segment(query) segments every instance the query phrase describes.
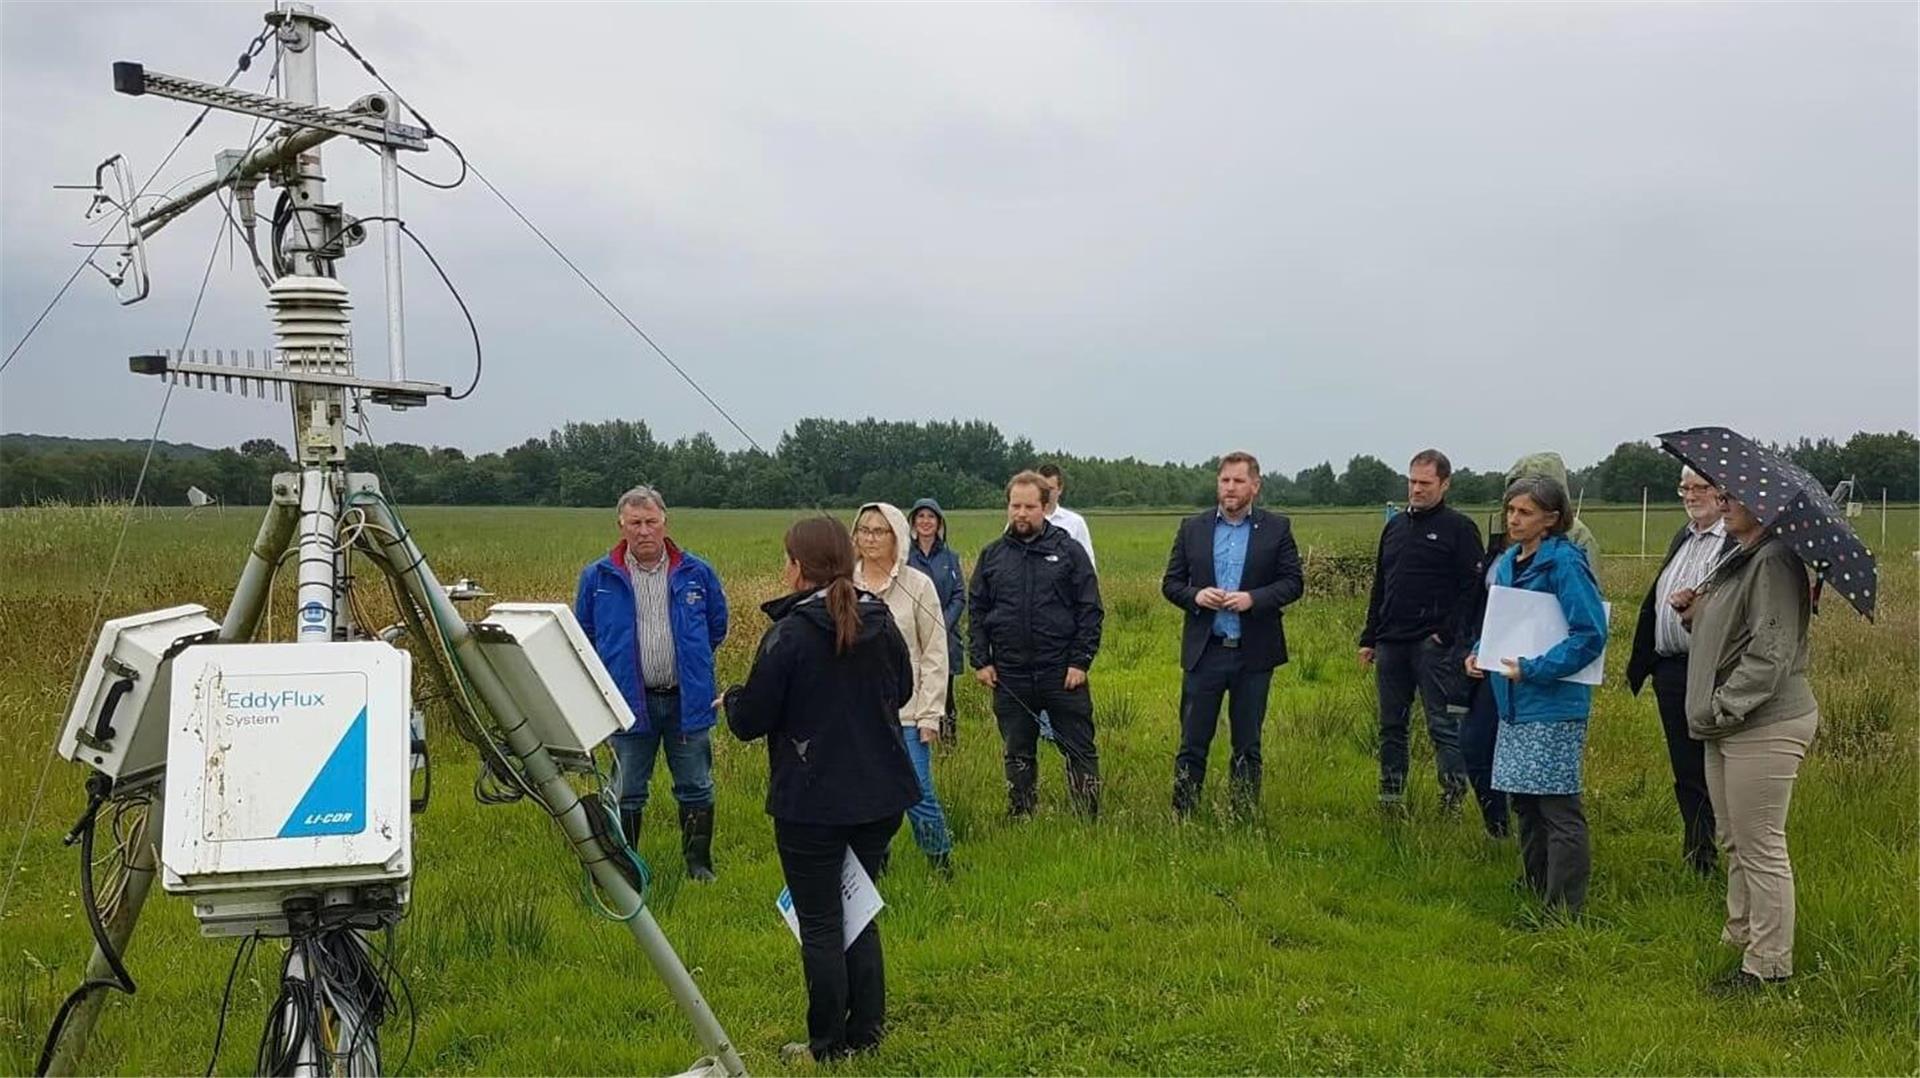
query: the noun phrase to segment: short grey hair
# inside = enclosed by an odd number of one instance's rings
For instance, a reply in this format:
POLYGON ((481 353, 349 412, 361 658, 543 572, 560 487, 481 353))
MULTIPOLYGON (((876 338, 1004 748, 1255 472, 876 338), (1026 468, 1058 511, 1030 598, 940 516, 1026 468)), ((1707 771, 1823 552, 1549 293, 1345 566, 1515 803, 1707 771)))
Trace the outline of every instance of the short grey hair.
POLYGON ((620 517, 629 506, 653 506, 665 513, 666 507, 663 496, 650 485, 641 484, 632 488, 621 495, 616 505, 616 520, 620 517))
POLYGON ((1712 485, 1710 481, 1691 466, 1683 463, 1680 474, 1680 481, 1683 483, 1690 477, 1702 483, 1706 483, 1712 485))
POLYGON ((1503 508, 1518 496, 1526 496, 1544 511, 1558 514, 1555 522, 1549 530, 1553 535, 1563 535, 1571 529, 1574 516, 1566 487, 1556 479, 1541 475, 1528 475, 1517 479, 1507 487, 1502 500, 1503 508))

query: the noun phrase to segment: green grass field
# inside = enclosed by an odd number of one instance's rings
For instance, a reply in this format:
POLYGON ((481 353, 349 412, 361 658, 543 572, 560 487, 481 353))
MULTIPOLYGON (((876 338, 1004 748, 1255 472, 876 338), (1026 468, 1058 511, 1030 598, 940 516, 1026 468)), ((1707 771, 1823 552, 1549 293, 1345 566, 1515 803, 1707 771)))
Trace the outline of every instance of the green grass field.
MULTIPOLYGON (((1877 513, 1857 522, 1882 559, 1881 621, 1871 626, 1832 596, 1815 625, 1815 679, 1824 725, 1801 775, 1790 827, 1799 892, 1798 977, 1781 992, 1726 1003, 1702 991, 1735 957, 1716 942, 1722 890, 1680 867, 1678 820, 1654 704, 1626 694, 1621 675, 1635 611, 1657 563, 1608 557, 1600 576, 1614 607, 1608 684, 1596 693, 1586 798, 1595 855, 1590 915, 1576 925, 1542 921, 1514 886, 1516 849, 1482 839, 1477 819, 1440 814, 1423 735, 1417 735, 1413 808, 1403 820, 1376 812, 1372 685, 1353 657, 1366 581, 1330 554, 1371 549, 1378 512, 1298 514, 1301 547, 1312 552, 1307 596, 1287 617, 1294 661, 1277 676, 1267 728, 1264 818, 1235 825, 1215 805, 1178 827, 1167 806, 1176 731, 1178 613, 1157 592, 1174 516, 1093 514, 1108 615, 1104 647, 1092 675, 1108 800, 1097 825, 1067 814, 1058 754, 1043 755, 1042 814, 1025 825, 1006 822, 997 741, 980 687, 962 689, 960 746, 935 764, 958 844, 952 882, 931 875, 903 829, 884 892, 892 1035, 878 1052, 840 1068, 849 1073, 1227 1073, 1350 1072, 1914 1073, 1920 981, 1917 810, 1916 512, 1903 509, 1882 551, 1877 513)), ((532 806, 481 807, 467 795, 473 756, 444 726, 435 731, 436 794, 416 826, 414 903, 398 939, 420 1018, 410 1073, 671 1073, 700 1050, 626 933, 583 908, 576 866, 554 827, 532 806)), ((716 732, 718 884, 683 887, 675 829, 656 812, 643 845, 657 872, 654 911, 754 1071, 779 1072, 778 1046, 803 1034, 803 994, 795 944, 771 906, 781 881, 764 814, 764 751, 716 732)), ((0 512, 0 833, 9 865, 58 725, 121 514, 116 508, 0 512)), ((55 761, 0 928, 0 1072, 30 1070, 49 1019, 89 954, 74 852, 59 843, 82 803, 83 769, 55 761)), ((197 1073, 205 1067, 233 944, 201 939, 185 902, 156 894, 127 957, 140 994, 112 997, 86 1063, 108 1073, 197 1073)), ((612 543, 609 511, 423 508, 405 513, 443 579, 473 575, 505 599, 570 601, 578 567, 612 543)), ((135 514, 106 615, 193 601, 222 610, 258 517, 235 510, 135 514)), ((721 660, 723 680, 738 679, 765 623, 754 605, 776 594, 782 512, 677 512, 676 537, 718 564, 737 616, 721 660)), ((248 1073, 278 963, 269 948, 238 980, 220 1073, 248 1073)), ((1609 553, 1639 549, 1638 509, 1587 512, 1609 553)), ((994 514, 957 514, 954 541, 968 559, 1000 527, 994 514)), ((1680 516, 1656 513, 1648 544, 1658 552, 1680 516)), ((387 1028, 388 1067, 400 1064, 405 1020, 387 1028)), ((284 639, 291 607, 284 580, 271 629, 284 639)), ((1223 735, 1208 789, 1218 795, 1223 735)))

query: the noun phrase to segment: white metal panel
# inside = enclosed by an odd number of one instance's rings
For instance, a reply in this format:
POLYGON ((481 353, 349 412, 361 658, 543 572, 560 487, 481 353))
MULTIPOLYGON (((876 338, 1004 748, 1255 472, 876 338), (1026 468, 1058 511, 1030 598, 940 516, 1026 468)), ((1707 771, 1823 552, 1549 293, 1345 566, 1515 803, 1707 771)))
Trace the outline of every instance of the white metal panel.
POLYGON ((612 680, 568 605, 555 603, 502 603, 494 605, 482 625, 506 632, 512 642, 484 632, 475 634, 485 655, 524 712, 543 744, 563 760, 583 758, 611 735, 631 728, 636 720, 626 700, 612 680))
POLYGON ((410 873, 409 734, 411 656, 382 642, 323 643, 206 646, 187 650, 175 663, 169 742, 167 816, 162 857, 167 889, 178 891, 256 887, 268 879, 284 884, 341 884, 398 879, 410 873))
POLYGON ((158 778, 166 761, 168 690, 172 664, 163 657, 183 638, 217 632, 220 626, 208 617, 204 606, 190 604, 112 619, 104 623, 57 747, 62 758, 85 764, 125 784, 149 777, 158 778), (83 730, 89 735, 99 732, 99 718, 116 683, 126 680, 125 672, 109 670, 108 658, 133 674, 129 688, 122 691, 111 716, 112 735, 101 748, 82 742, 83 730))

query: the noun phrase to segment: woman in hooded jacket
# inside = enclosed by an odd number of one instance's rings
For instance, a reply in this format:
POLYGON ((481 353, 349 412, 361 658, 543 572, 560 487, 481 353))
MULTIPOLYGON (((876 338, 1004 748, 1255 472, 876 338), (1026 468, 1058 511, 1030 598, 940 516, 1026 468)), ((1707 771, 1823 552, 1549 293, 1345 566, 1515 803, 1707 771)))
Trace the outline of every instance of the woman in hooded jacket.
POLYGON ((933 743, 939 738, 949 691, 949 644, 935 584, 926 574, 908 564, 909 533, 906 517, 890 503, 874 502, 862 506, 856 515, 854 534, 858 564, 853 578, 859 588, 885 601, 906 644, 915 674, 914 694, 898 712, 901 739, 916 772, 921 798, 906 812, 915 840, 937 873, 950 876, 952 843, 943 809, 935 791, 932 772, 933 743))
POLYGON ((1482 672, 1472 648, 1463 663, 1470 677, 1500 674, 1488 683, 1499 718, 1491 774, 1491 787, 1508 794, 1518 818, 1525 882, 1548 906, 1576 915, 1584 905, 1591 864, 1589 837, 1581 799, 1584 750, 1591 705, 1591 686, 1566 680, 1602 655, 1608 633, 1604 605, 1586 556, 1567 536, 1574 518, 1566 487, 1549 476, 1526 476, 1509 485, 1503 500, 1509 545, 1494 564, 1491 584, 1553 595, 1569 628, 1568 636, 1537 657, 1501 656, 1496 670, 1482 672))
POLYGON ((728 689, 721 699, 729 727, 744 741, 766 738, 770 769, 766 811, 772 817, 776 847, 798 921, 808 1004, 808 1042, 786 1046, 783 1057, 825 1062, 872 1047, 883 1037, 885 1020, 884 965, 877 921, 869 923, 849 945, 844 938, 842 868, 849 848, 868 875, 874 875, 907 807, 919 800, 919 790, 898 733, 898 713, 913 695, 914 677, 907 647, 884 601, 856 591, 852 545, 843 526, 828 517, 798 520, 786 533, 783 580, 791 593, 761 606, 773 623, 763 635, 747 682, 728 689))
POLYGON ((934 498, 922 498, 915 502, 907 515, 913 537, 908 549, 908 564, 926 574, 933 582, 938 594, 948 641, 948 685, 940 736, 941 743, 951 747, 957 743, 956 700, 953 690, 955 677, 964 670, 960 621, 965 611, 967 584, 960 557, 947 542, 947 526, 941 506, 934 498))

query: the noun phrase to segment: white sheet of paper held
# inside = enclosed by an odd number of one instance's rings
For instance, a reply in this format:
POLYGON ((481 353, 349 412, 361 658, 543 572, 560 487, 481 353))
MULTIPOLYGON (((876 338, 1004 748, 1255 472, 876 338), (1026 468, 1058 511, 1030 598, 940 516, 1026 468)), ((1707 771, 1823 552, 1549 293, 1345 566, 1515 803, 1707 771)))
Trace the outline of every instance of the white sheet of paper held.
MULTIPOLYGON (((846 851, 841 880, 841 890, 843 902, 844 935, 843 948, 850 947, 852 943, 885 905, 873 882, 850 848, 846 851)), ((789 889, 783 888, 776 900, 776 908, 798 941, 800 938, 800 927, 789 889)))
MULTIPOLYGON (((1570 631, 1557 597, 1552 594, 1496 585, 1490 588, 1476 661, 1488 675, 1505 676, 1501 661, 1505 658, 1537 658, 1568 637, 1570 631)), ((1605 662, 1604 648, 1601 656, 1585 668, 1560 680, 1589 685, 1601 685, 1605 662)), ((1611 605, 1603 602, 1603 614, 1610 621, 1611 605)))

